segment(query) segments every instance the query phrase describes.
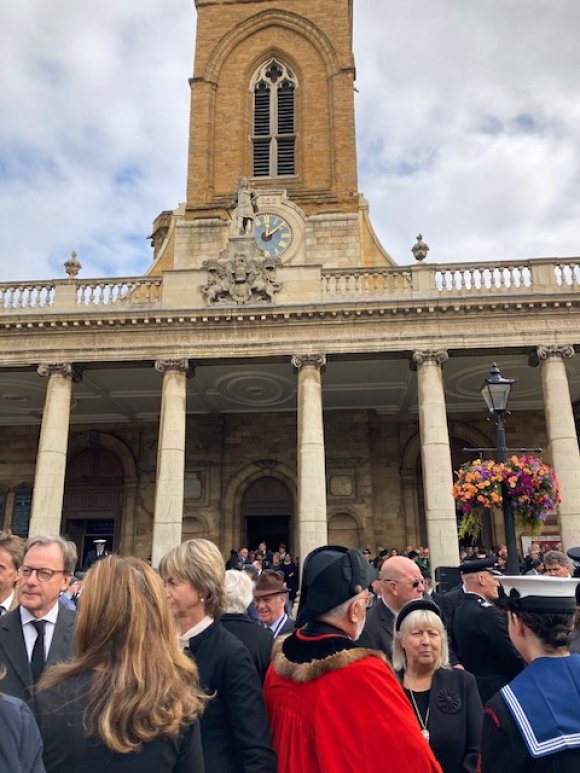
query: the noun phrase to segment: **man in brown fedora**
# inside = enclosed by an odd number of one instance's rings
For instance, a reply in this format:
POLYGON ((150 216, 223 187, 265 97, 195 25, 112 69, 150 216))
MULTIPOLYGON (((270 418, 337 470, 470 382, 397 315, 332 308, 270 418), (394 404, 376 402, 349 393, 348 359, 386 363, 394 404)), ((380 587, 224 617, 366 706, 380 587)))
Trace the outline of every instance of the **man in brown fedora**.
POLYGON ((287 599, 288 589, 281 573, 273 570, 265 570, 260 575, 255 585, 254 594, 254 604, 260 623, 271 630, 274 638, 295 631, 294 622, 285 611, 285 604, 287 599))

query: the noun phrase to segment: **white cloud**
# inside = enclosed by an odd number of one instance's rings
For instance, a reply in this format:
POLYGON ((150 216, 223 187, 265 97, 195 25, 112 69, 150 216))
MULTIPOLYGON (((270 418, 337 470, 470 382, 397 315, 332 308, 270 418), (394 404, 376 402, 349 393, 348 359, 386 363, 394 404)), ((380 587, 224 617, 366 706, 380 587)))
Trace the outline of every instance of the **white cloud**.
MULTIPOLYGON (((580 27, 580 4, 575 0, 405 0, 357 0, 355 7, 355 52, 357 64, 357 126, 360 188, 370 201, 373 223, 387 250, 400 262, 409 262, 416 234, 421 231, 431 247, 431 262, 578 254, 578 225, 580 212, 580 145, 576 131, 580 121, 580 50, 574 34, 580 27)), ((63 262, 75 248, 84 267, 82 276, 141 274, 150 263, 151 253, 146 239, 153 217, 184 199, 186 173, 189 91, 194 46, 195 16, 193 0, 103 0, 93 7, 73 0, 20 0, 3 4, 0 143, 0 256, 3 280, 63 276, 63 262)))
POLYGON ((576 255, 580 253, 575 225, 580 213, 580 150, 577 128, 580 117, 580 49, 573 38, 580 22, 580 6, 572 0, 488 0, 484 3, 467 3, 460 0, 409 0, 401 4, 390 0, 366 0, 357 5, 355 32, 358 69, 357 119, 359 147, 360 187, 370 200, 373 223, 386 248, 400 263, 412 260, 410 249, 419 230, 431 247, 430 260, 438 262, 519 258, 543 255, 576 255))

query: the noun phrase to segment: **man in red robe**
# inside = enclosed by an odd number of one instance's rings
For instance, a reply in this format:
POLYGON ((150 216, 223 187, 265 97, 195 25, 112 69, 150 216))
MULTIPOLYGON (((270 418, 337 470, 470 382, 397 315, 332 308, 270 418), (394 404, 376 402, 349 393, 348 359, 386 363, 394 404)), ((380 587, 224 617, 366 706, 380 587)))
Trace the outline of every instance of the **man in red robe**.
POLYGON ((441 770, 420 730, 412 710, 383 654, 378 651, 356 646, 356 642, 364 627, 369 586, 377 573, 359 551, 325 545, 309 554, 304 565, 301 598, 295 632, 278 643, 266 677, 264 692, 274 745, 278 756, 278 773, 371 773, 384 760, 392 773, 431 773, 441 770))

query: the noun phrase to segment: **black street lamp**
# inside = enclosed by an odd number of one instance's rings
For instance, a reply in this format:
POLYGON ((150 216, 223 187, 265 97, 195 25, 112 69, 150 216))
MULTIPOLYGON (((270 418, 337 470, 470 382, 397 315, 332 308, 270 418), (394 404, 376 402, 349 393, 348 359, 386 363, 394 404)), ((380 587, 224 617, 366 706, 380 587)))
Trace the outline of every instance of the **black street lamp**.
MULTIPOLYGON (((493 363, 491 371, 481 387, 481 394, 490 412, 494 416, 496 427, 496 446, 498 461, 503 462, 507 461, 508 449, 506 442, 504 419, 506 414, 512 387, 516 379, 507 379, 502 377, 497 364, 493 363)), ((515 524, 513 514, 511 497, 508 496, 507 485, 502 482, 503 515, 507 549, 508 553, 507 562, 507 568, 510 575, 519 575, 519 564, 516 546, 515 524)))

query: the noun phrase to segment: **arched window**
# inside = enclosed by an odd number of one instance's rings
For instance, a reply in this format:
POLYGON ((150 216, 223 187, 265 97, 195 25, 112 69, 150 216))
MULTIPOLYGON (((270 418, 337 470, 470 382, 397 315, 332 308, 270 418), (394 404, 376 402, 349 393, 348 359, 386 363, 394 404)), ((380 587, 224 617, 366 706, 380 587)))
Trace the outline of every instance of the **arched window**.
POLYGON ((286 176, 295 174, 295 91, 297 86, 295 77, 289 68, 275 59, 271 59, 260 68, 252 80, 253 104, 253 175, 257 177, 264 176, 286 176))

